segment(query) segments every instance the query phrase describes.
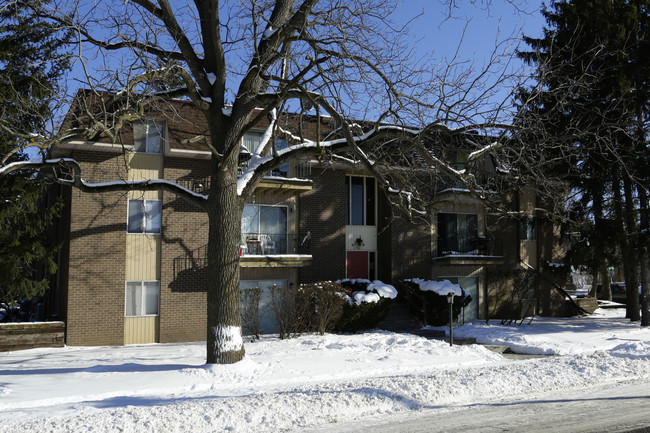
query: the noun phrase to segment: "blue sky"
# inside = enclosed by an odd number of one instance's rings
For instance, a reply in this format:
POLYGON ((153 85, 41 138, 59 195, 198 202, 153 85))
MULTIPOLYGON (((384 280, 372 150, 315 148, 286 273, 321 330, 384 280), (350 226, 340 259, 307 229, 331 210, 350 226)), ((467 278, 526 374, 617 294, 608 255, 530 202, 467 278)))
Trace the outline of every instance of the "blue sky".
POLYGON ((458 45, 462 41, 462 57, 479 60, 494 49, 495 40, 502 40, 513 37, 520 38, 523 34, 536 37, 541 35, 545 22, 540 12, 543 2, 539 0, 515 0, 517 7, 505 0, 493 0, 489 6, 484 6, 485 0, 476 0, 477 5, 468 0, 457 0, 458 7, 452 10, 453 18, 446 20, 446 14, 449 10, 441 0, 403 0, 395 18, 406 24, 410 18, 421 15, 410 23, 409 30, 413 37, 420 41, 421 52, 433 51, 436 59, 453 55, 458 45))

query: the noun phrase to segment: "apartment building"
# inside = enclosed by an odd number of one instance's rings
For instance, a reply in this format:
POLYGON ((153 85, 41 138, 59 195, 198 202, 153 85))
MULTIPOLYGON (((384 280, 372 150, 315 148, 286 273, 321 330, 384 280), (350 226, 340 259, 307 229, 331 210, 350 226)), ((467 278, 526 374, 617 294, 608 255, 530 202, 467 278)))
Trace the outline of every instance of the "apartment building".
MULTIPOLYGON (((427 216, 412 222, 397 213, 372 175, 340 165, 323 164, 315 160, 300 160, 278 168, 259 184, 252 199, 243 210, 239 258, 241 287, 290 287, 301 283, 344 278, 379 279, 388 283, 403 278, 448 279, 469 290, 474 300, 466 310, 465 320, 491 317, 513 305, 513 293, 523 292, 515 283, 494 285, 494 276, 522 270, 521 261, 536 269, 553 248, 542 249, 534 213, 534 196, 523 195, 514 201, 519 209, 527 209, 531 219, 523 232, 519 222, 492 224, 482 203, 450 182, 437 187, 434 210, 427 216)), ((55 235, 63 244, 59 259, 59 272, 54 278, 48 304, 49 313, 65 321, 67 345, 115 345, 158 342, 204 341, 206 326, 205 272, 207 264, 208 219, 203 211, 173 194, 159 191, 91 194, 56 185, 51 192, 61 196, 66 206, 55 235)), ((117 141, 71 142, 52 150, 52 157, 71 157, 80 163, 85 181, 104 182, 116 180, 168 179, 202 194, 210 189, 210 152, 187 138, 207 133, 208 128, 187 101, 172 101, 172 112, 162 113, 151 110, 148 115, 125 130, 117 141)), ((247 133, 242 142, 242 168, 246 163, 245 156, 260 140, 262 129, 247 133)), ((524 297, 539 305, 539 280, 524 297)), ((266 316, 261 328, 273 332, 273 320, 266 316)), ((483 167, 486 173, 496 174, 494 165, 487 159, 483 167)))

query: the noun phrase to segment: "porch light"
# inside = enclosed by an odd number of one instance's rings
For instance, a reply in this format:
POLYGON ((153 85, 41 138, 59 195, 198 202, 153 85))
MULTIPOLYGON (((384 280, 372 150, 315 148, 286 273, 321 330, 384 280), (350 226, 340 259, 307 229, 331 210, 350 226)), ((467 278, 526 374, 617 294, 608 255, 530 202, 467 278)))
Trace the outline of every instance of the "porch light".
POLYGON ((450 346, 453 346, 453 303, 454 293, 450 291, 447 295, 447 299, 449 306, 449 342, 450 346))

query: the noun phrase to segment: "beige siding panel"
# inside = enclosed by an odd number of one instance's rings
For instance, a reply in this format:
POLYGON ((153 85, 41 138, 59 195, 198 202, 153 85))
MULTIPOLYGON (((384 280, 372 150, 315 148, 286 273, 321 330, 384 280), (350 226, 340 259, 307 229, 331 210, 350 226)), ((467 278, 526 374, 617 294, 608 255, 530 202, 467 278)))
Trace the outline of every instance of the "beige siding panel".
POLYGON ((154 343, 159 341, 159 316, 146 316, 142 317, 125 317, 125 329, 124 344, 141 344, 154 343))
MULTIPOLYGON (((159 179, 163 178, 163 154, 158 154, 132 153, 128 155, 129 161, 128 181, 139 180, 159 179)), ((132 199, 161 199, 161 192, 157 191, 130 191, 128 197, 132 199)))
POLYGON ((523 240, 520 243, 520 256, 521 260, 525 262, 534 268, 537 268, 537 241, 523 240))
POLYGON ((530 213, 532 213, 536 206, 536 196, 534 191, 530 189, 526 189, 520 192, 520 210, 530 213))
POLYGON ((128 155, 129 159, 129 173, 128 171, 129 180, 136 180, 161 178, 163 167, 163 154, 158 154, 132 153, 128 155))
POLYGON ((161 247, 161 237, 156 235, 130 235, 126 235, 126 280, 132 280, 136 281, 145 280, 160 280, 160 261, 159 259, 161 247))

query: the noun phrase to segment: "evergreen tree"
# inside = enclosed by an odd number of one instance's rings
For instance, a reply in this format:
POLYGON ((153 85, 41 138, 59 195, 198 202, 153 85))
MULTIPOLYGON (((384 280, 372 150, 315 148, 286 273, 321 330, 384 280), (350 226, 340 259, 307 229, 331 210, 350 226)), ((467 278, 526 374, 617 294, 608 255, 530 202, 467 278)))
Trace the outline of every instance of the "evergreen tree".
MULTIPOLYGON (((63 53, 70 36, 53 24, 39 19, 39 8, 44 7, 43 2, 25 1, 12 1, 0 8, 0 155, 8 155, 6 163, 28 158, 20 149, 20 144, 26 138, 42 132, 47 126, 52 115, 51 98, 57 94, 57 81, 69 66, 69 58, 63 53)), ((19 171, 0 178, 0 303, 11 305, 16 301, 42 294, 48 289, 48 280, 42 276, 35 280, 37 266, 43 266, 47 272, 52 273, 57 269, 54 257, 57 247, 45 241, 44 232, 48 220, 56 216, 58 205, 46 208, 40 204, 44 186, 42 182, 34 178, 33 173, 19 171)))
POLYGON ((639 320, 637 285, 638 251, 641 241, 638 232, 639 215, 634 206, 635 188, 648 188, 639 180, 647 133, 644 119, 648 112, 646 95, 650 70, 647 66, 647 37, 645 33, 649 17, 647 0, 573 0, 552 2, 549 8, 542 10, 548 24, 541 38, 524 38, 531 49, 520 56, 535 67, 536 86, 520 90, 519 99, 524 115, 518 120, 524 131, 520 138, 526 159, 537 161, 527 178, 547 193, 575 198, 569 208, 572 224, 580 222, 579 229, 590 247, 588 257, 583 257, 583 264, 588 264, 595 276, 603 268, 611 253, 612 243, 619 243, 628 288, 628 318, 639 320))

